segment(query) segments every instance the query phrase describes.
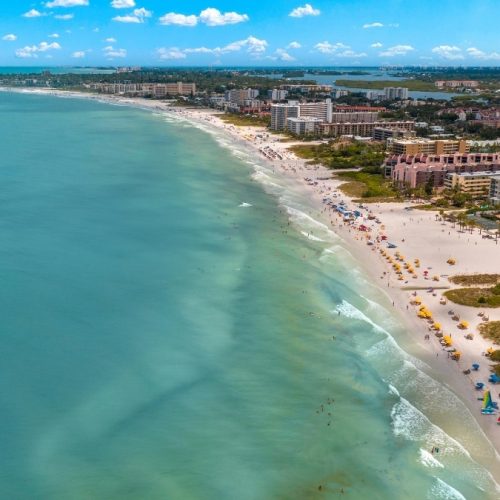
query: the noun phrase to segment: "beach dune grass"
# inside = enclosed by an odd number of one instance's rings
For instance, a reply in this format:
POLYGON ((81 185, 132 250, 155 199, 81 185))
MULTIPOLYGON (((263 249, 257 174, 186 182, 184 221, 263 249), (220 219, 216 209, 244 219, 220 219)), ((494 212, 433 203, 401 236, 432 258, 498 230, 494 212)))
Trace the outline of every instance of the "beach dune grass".
MULTIPOLYGON (((495 373, 499 376, 500 376, 500 350, 496 350, 491 354, 490 358, 492 362, 493 360, 495 363, 492 368, 495 373)), ((496 336, 497 340, 495 341, 496 345, 500 343, 500 322, 493 322, 492 324, 496 324, 496 336)), ((487 338, 490 338, 486 336, 488 335, 483 335, 487 338)), ((484 326, 490 326, 488 325, 481 325, 484 326)))
POLYGON ((229 113, 219 115, 219 118, 226 123, 241 127, 248 126, 257 126, 268 127, 270 124, 270 117, 261 117, 254 115, 235 114, 229 113))
MULTIPOLYGON (((491 321, 493 322, 484 323, 479 326, 479 331, 482 336, 493 341, 496 344, 500 344, 500 321, 491 321)), ((498 359, 494 359, 492 356, 492 360, 500 362, 500 350, 496 352, 495 357, 498 357, 498 359)))
POLYGON ((455 284, 464 286, 479 285, 495 285, 500 283, 500 274, 475 274, 471 275, 459 275, 453 276, 448 279, 455 284))
POLYGON ((392 199, 396 197, 398 193, 393 188, 391 184, 384 179, 381 175, 362 172, 343 172, 338 174, 338 178, 348 181, 340 186, 340 190, 349 196, 357 198, 372 198, 383 199, 388 198, 392 199))
POLYGON ((500 285, 489 288, 475 288, 471 287, 467 288, 454 289, 444 292, 444 295, 452 302, 462 305, 480 308, 480 307, 491 308, 500 307, 500 285))
POLYGON ((300 158, 320 163, 328 168, 336 170, 345 169, 361 169, 372 168, 379 170, 385 156, 385 148, 383 144, 370 144, 360 141, 350 141, 332 140, 327 142, 319 144, 302 144, 290 147, 290 150, 300 158))

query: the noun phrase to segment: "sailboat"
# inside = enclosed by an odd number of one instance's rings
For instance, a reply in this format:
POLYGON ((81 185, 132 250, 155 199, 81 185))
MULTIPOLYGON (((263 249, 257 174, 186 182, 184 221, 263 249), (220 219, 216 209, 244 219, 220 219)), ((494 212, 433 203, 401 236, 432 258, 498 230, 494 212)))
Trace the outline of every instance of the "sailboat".
POLYGON ((496 410, 492 400, 490 391, 486 390, 484 393, 483 401, 483 405, 481 411, 482 414, 489 415, 494 414, 496 410))

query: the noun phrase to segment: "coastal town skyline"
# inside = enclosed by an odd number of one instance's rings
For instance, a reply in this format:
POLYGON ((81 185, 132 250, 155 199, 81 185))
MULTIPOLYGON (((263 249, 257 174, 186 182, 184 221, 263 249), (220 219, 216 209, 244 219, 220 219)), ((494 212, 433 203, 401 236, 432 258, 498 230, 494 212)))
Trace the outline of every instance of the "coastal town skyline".
POLYGON ((497 66, 500 62, 500 49, 495 27, 499 5, 492 0, 443 2, 437 4, 426 0, 411 8, 399 0, 387 1, 382 12, 379 3, 372 0, 357 0, 349 2, 319 0, 305 3, 279 0, 271 6, 240 1, 192 2, 187 6, 179 1, 166 3, 154 0, 55 0, 44 2, 23 1, 4 6, 0 27, 0 65, 30 66, 37 65, 95 65, 232 66, 368 66, 372 65, 497 66), (439 19, 439 24, 430 36, 422 36, 422 27, 430 27, 432 19, 439 19), (462 19, 467 19, 467 29, 456 29, 462 19))

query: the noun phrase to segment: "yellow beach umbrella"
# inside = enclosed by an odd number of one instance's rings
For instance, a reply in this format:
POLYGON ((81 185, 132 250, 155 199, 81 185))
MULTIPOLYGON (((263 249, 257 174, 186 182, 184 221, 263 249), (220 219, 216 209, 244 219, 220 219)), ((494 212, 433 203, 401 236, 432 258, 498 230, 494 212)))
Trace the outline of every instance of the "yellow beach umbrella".
POLYGON ((439 322, 435 322, 433 325, 433 328, 438 331, 442 330, 440 329, 442 328, 440 323, 439 322))
POLYGON ((452 345, 452 341, 450 336, 448 335, 444 336, 443 339, 444 343, 448 346, 451 346, 452 345))
POLYGON ((467 329, 469 327, 469 323, 467 321, 463 320, 459 323, 458 327, 462 329, 467 329))

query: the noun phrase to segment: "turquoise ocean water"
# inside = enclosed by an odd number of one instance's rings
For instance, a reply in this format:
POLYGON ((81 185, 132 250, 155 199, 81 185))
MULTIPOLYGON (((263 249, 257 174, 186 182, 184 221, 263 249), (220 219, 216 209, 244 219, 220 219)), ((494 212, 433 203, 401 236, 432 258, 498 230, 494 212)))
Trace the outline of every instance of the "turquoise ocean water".
POLYGON ((405 335, 377 288, 371 284, 336 235, 309 216, 307 200, 245 148, 172 117, 92 101, 0 92, 0 309, 2 318, 0 360, 0 499, 300 499, 317 498, 426 499, 495 498, 498 491, 484 463, 494 462, 494 454, 460 400, 428 375, 426 365, 402 351, 394 340, 405 335), (438 457, 428 453, 433 445, 441 447, 438 457))

